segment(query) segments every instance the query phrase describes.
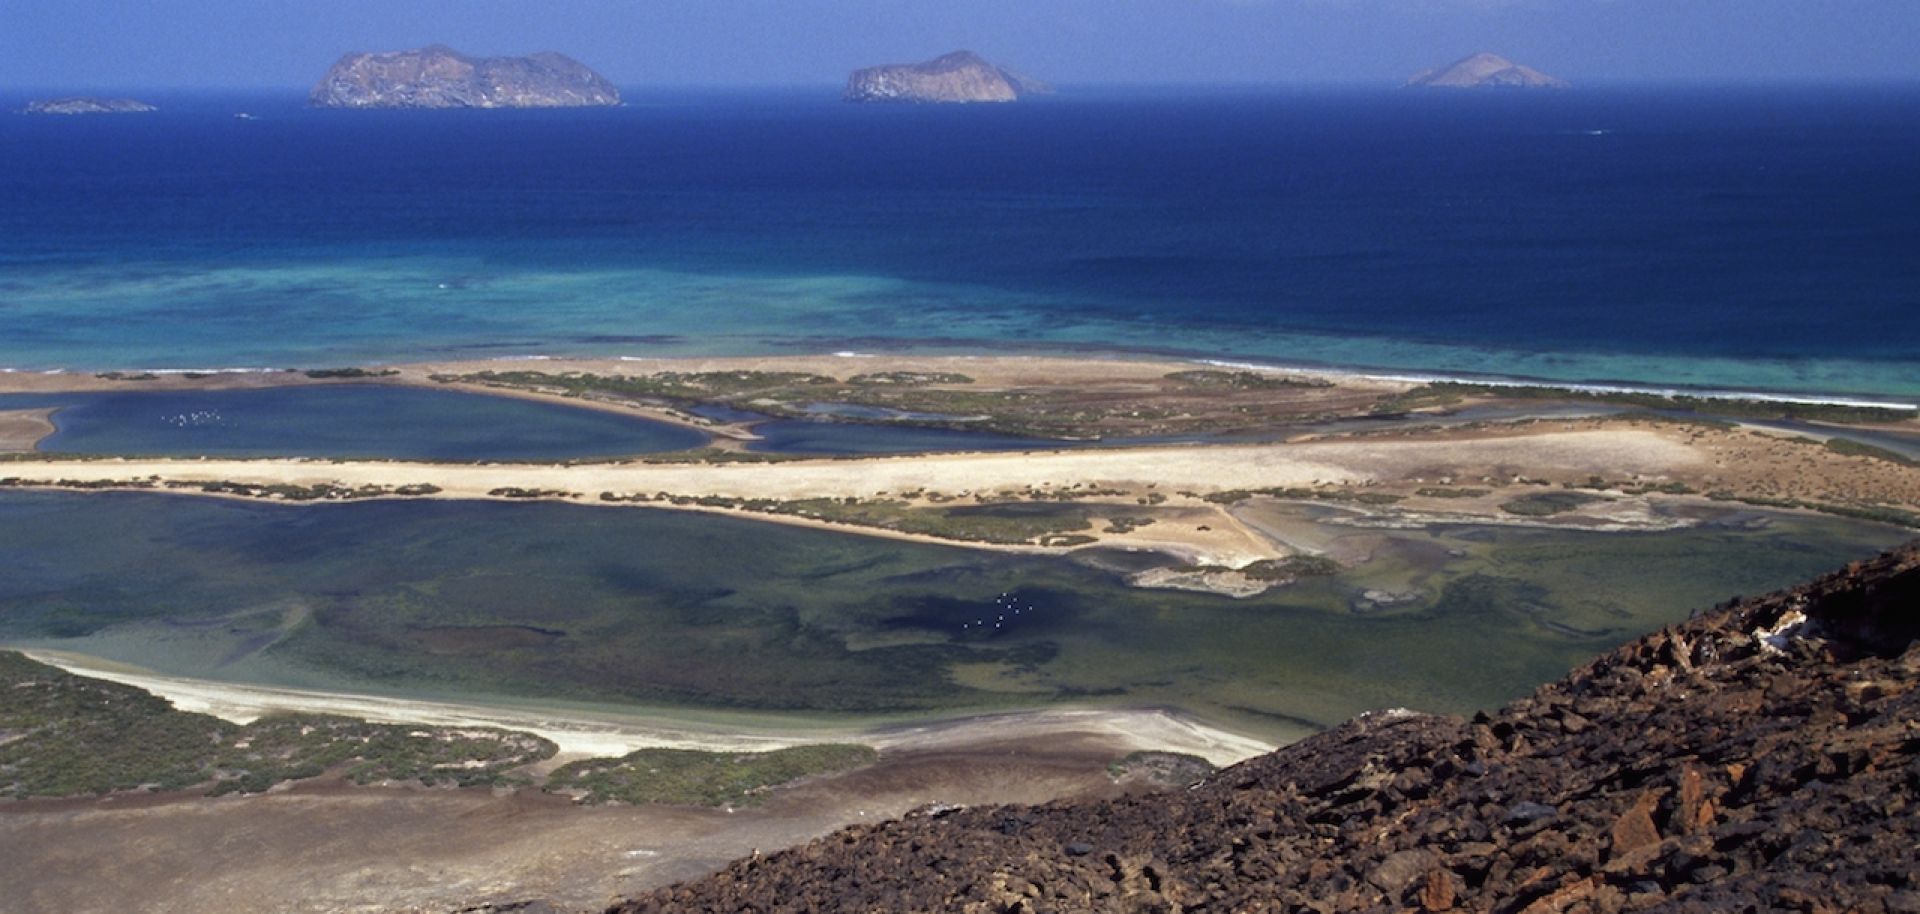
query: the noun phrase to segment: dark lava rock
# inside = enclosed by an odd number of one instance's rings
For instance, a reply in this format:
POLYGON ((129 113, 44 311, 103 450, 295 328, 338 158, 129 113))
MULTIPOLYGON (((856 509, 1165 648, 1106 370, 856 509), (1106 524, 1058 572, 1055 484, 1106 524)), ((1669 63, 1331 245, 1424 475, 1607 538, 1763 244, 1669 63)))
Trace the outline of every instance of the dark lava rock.
POLYGON ((1376 713, 1218 773, 1193 789, 1102 801, 962 810, 947 816, 857 826, 773 856, 738 862, 711 876, 651 892, 613 908, 618 912, 713 911, 1209 912, 1446 910, 1581 914, 1627 911, 1920 911, 1920 605, 1920 543, 1783 593, 1730 604, 1631 643, 1496 713, 1462 718, 1376 713), (1591 726, 1564 727, 1573 714, 1591 726))
POLYGON ((409 51, 349 54, 341 58, 314 87, 309 97, 312 106, 335 108, 527 108, 611 106, 620 104, 620 95, 612 83, 584 65, 564 55, 548 52, 522 57, 473 58, 440 44, 409 51))
POLYGON ((1538 820, 1550 818, 1556 815, 1557 811, 1554 807, 1532 802, 1522 802, 1509 807, 1503 819, 1505 823, 1511 825, 1532 823, 1538 820))

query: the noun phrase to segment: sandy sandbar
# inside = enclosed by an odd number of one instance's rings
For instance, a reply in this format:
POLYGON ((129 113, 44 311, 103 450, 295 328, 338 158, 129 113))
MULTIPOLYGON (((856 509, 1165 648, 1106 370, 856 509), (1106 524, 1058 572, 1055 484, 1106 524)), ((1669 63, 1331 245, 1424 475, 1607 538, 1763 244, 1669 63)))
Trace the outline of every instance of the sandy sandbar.
POLYGON ((491 727, 534 733, 559 745, 563 757, 618 756, 643 748, 663 747, 720 751, 762 751, 819 742, 860 742, 888 752, 952 750, 989 742, 1080 735, 1101 736, 1127 748, 1189 753, 1224 766, 1273 750, 1272 744, 1206 725, 1188 716, 1164 709, 1048 709, 874 726, 839 724, 740 727, 700 726, 686 719, 635 712, 586 713, 581 711, 493 705, 226 682, 164 675, 67 652, 31 650, 23 652, 32 659, 82 675, 137 687, 171 701, 180 710, 207 714, 243 724, 276 712, 335 714, 379 722, 451 727, 491 727))
POLYGON ((36 450, 40 442, 57 430, 51 419, 54 408, 0 411, 0 452, 9 453, 31 452, 36 450))

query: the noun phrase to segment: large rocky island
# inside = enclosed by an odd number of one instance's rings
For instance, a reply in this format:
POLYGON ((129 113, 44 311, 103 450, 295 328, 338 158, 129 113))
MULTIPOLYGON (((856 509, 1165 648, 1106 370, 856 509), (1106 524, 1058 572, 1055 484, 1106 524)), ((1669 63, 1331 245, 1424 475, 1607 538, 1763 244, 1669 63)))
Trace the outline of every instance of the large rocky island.
POLYGON ((1410 78, 1405 85, 1415 88, 1544 88, 1561 89, 1570 87, 1567 82, 1529 67, 1517 64, 1496 54, 1483 52, 1465 58, 1447 66, 1425 70, 1410 78))
POLYGON ((442 44, 416 50, 349 54, 339 59, 312 90, 309 101, 314 107, 426 109, 437 108, 536 108, 610 106, 621 104, 617 87, 596 72, 563 54, 545 52, 522 57, 469 57, 442 44))
POLYGON ((1051 91, 1045 85, 1025 78, 992 64, 970 51, 961 50, 923 63, 887 65, 857 70, 850 76, 845 94, 846 100, 853 102, 969 103, 974 102, 1012 102, 1026 96, 1051 91))
POLYGON ((76 97, 54 98, 29 102, 22 112, 27 114, 66 115, 144 113, 158 110, 154 105, 129 98, 76 97))

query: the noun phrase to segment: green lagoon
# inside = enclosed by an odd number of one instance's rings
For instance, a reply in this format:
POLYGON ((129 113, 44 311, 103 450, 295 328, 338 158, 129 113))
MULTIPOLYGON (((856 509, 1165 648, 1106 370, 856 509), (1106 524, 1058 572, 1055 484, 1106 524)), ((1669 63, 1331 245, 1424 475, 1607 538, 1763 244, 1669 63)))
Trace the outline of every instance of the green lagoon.
POLYGON ((159 494, 0 492, 0 643, 72 651, 184 676, 431 697, 786 714, 813 719, 913 718, 1067 704, 1170 706, 1276 739, 1382 706, 1465 713, 1509 700, 1624 641, 1718 601, 1788 585, 1903 540, 1897 529, 1837 519, 1714 510, 1692 529, 1653 533, 1606 533, 1486 526, 1340 532, 1369 538, 1373 559, 1336 576, 1307 580, 1253 599, 1126 587, 1117 570, 1141 557, 1049 558, 907 543, 659 509, 432 501, 285 506, 159 494), (1408 598, 1381 606, 1363 595, 1384 589, 1408 598))

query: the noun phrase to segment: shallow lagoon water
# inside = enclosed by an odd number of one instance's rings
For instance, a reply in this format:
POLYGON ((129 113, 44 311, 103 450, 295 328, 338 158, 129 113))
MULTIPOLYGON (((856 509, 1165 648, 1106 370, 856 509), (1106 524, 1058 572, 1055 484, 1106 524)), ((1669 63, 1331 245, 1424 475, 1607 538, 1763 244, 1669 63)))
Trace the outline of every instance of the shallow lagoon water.
MULTIPOLYGON (((38 444, 42 452, 97 455, 361 458, 528 461, 594 458, 681 450, 703 446, 708 438, 697 430, 601 410, 460 391, 371 384, 204 391, 149 391, 0 394, 0 410, 53 408, 56 431, 38 444)), ((754 422, 758 439, 747 444, 752 452, 830 456, 1059 448, 1070 443, 882 421, 860 422, 778 419, 724 407, 702 406, 692 413, 725 422, 754 422)))
POLYGON ((647 419, 570 406, 454 391, 371 384, 356 384, 231 390, 32 394, 0 394, 0 410, 55 407, 55 431, 38 445, 45 452, 100 455, 361 458, 472 460, 561 460, 680 450, 702 446, 707 437, 698 431, 647 419))
POLYGON ((37 493, 0 491, 0 534, 9 570, 0 580, 0 641, 98 655, 174 674, 443 697, 480 696, 832 715, 921 715, 1069 703, 1169 704, 1277 737, 1383 706, 1463 713, 1510 699, 1623 641, 1709 604, 1786 585, 1903 540, 1903 532, 1871 524, 1726 510, 1702 528, 1650 535, 1466 526, 1418 531, 1335 530, 1366 539, 1371 563, 1249 600, 1125 587, 1114 573, 1074 561, 900 542, 645 508, 427 501, 291 506, 144 493, 37 493), (1355 602, 1369 589, 1415 592, 1416 598, 1383 610, 1355 602), (1023 610, 1000 620, 1009 598, 1023 610))

